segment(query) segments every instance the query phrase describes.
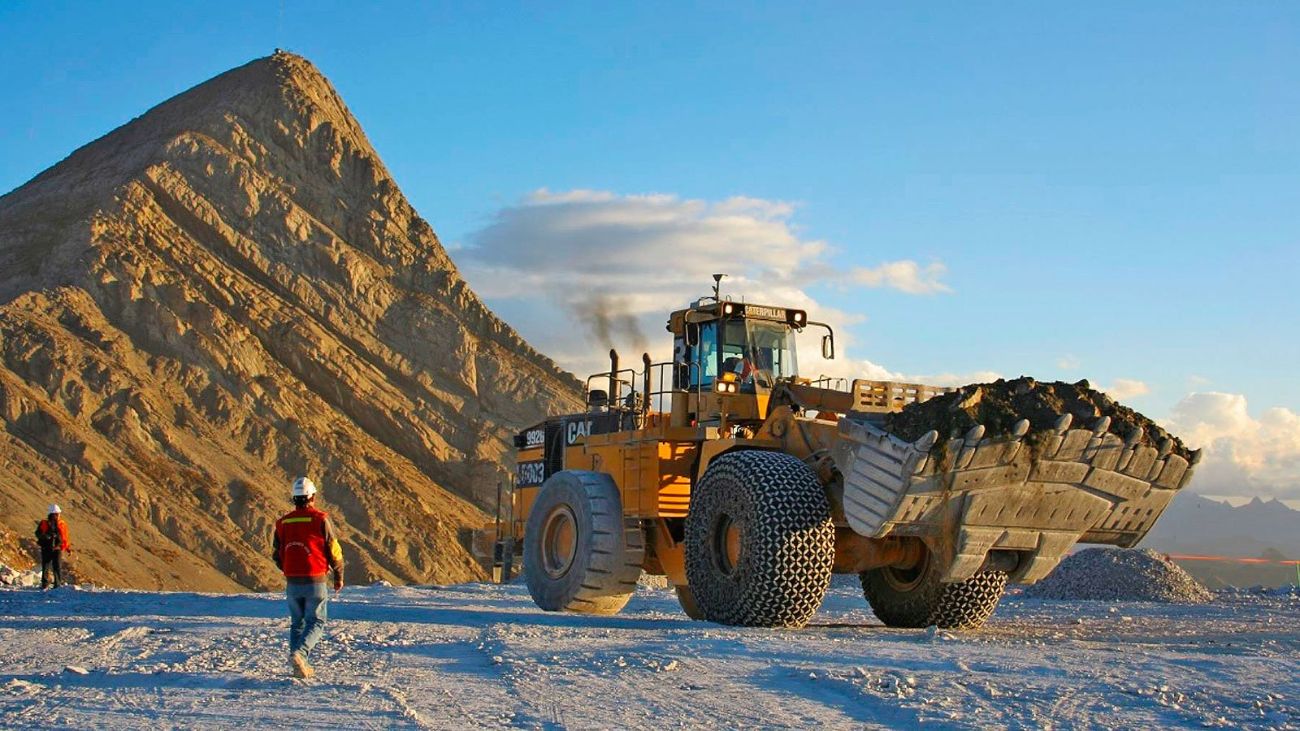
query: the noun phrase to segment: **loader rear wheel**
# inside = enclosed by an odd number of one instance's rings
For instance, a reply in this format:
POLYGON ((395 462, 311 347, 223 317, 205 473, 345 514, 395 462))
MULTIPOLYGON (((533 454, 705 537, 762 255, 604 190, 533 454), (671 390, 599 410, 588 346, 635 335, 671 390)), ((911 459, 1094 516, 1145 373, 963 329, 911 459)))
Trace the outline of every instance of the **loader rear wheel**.
POLYGON ((921 628, 933 625, 943 629, 973 629, 982 626, 993 613, 1003 594, 1007 581, 1007 573, 999 571, 983 571, 964 581, 948 583, 940 582, 941 568, 926 549, 917 563, 909 567, 885 567, 862 572, 860 578, 864 594, 878 618, 889 627, 921 628))
POLYGON ((556 473, 544 482, 528 516, 524 539, 524 575, 529 591, 537 606, 548 611, 569 611, 594 614, 615 614, 625 606, 635 591, 644 558, 644 535, 638 520, 624 518, 618 488, 608 475, 595 472, 571 470, 556 473))
POLYGON ((834 532, 827 495, 810 468, 799 459, 780 452, 744 451, 724 455, 714 460, 693 491, 685 528, 685 557, 688 585, 700 614, 707 620, 733 625, 771 627, 805 625, 820 606, 829 585, 834 553, 834 532))

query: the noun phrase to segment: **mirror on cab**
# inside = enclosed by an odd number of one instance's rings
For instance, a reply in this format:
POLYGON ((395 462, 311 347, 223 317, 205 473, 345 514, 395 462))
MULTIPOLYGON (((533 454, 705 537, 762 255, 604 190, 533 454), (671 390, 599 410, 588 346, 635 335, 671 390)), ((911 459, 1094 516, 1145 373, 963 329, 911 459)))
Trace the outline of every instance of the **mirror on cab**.
POLYGON ((823 336, 821 347, 823 359, 829 360, 834 358, 835 352, 833 336, 829 334, 823 336))

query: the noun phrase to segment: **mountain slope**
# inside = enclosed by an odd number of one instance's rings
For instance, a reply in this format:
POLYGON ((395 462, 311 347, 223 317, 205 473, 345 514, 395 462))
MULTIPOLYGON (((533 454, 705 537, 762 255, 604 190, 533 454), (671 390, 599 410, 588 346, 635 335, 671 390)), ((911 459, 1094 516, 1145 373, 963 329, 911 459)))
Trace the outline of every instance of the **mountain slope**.
POLYGON ((77 570, 83 579, 124 586, 220 589, 265 588, 277 582, 268 554, 270 526, 286 505, 290 476, 303 472, 316 478, 344 536, 350 580, 451 581, 478 575, 457 534, 485 519, 480 509, 503 475, 512 432, 546 413, 579 407, 579 383, 521 340, 468 290, 431 228, 408 204, 333 88, 306 59, 281 52, 215 77, 81 149, 0 201, 0 465, 0 502, 5 526, 27 533, 50 501, 63 503, 73 530, 77 570))

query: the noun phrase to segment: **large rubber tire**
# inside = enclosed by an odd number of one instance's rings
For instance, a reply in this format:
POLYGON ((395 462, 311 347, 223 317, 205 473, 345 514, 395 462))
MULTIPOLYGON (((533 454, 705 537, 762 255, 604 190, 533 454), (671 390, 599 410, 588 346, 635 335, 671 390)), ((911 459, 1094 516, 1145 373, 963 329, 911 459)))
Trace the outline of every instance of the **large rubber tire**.
POLYGON ((723 455, 714 460, 693 490, 685 528, 685 555, 687 580, 699 612, 707 620, 733 625, 767 627, 799 627, 806 624, 822 603, 830 581, 834 552, 834 532, 827 495, 810 468, 799 459, 779 452, 744 451, 723 455))
POLYGON ((535 603, 544 610, 609 615, 621 611, 635 591, 644 559, 644 534, 638 520, 624 518, 618 488, 607 474, 588 471, 566 470, 553 475, 543 483, 526 521, 524 541, 524 571, 526 584, 535 603))
POLYGON ((999 571, 986 571, 960 582, 944 583, 940 581, 941 569, 927 550, 918 565, 907 569, 888 567, 861 572, 860 579, 864 594, 876 616, 889 627, 918 628, 934 626, 944 629, 974 629, 983 625, 993 613, 1003 595, 1007 581, 1007 573, 999 571))

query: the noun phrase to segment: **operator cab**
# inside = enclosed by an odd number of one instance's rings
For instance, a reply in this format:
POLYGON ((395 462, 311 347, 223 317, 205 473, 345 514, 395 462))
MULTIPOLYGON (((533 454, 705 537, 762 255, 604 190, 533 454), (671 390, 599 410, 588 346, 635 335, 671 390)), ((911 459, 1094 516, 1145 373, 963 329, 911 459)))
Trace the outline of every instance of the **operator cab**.
POLYGON ((798 378, 795 334, 808 324, 806 311, 727 301, 707 303, 701 299, 688 309, 673 313, 667 327, 674 335, 674 389, 691 391, 713 391, 719 380, 736 385, 730 393, 752 393, 769 390, 781 381, 798 378))

